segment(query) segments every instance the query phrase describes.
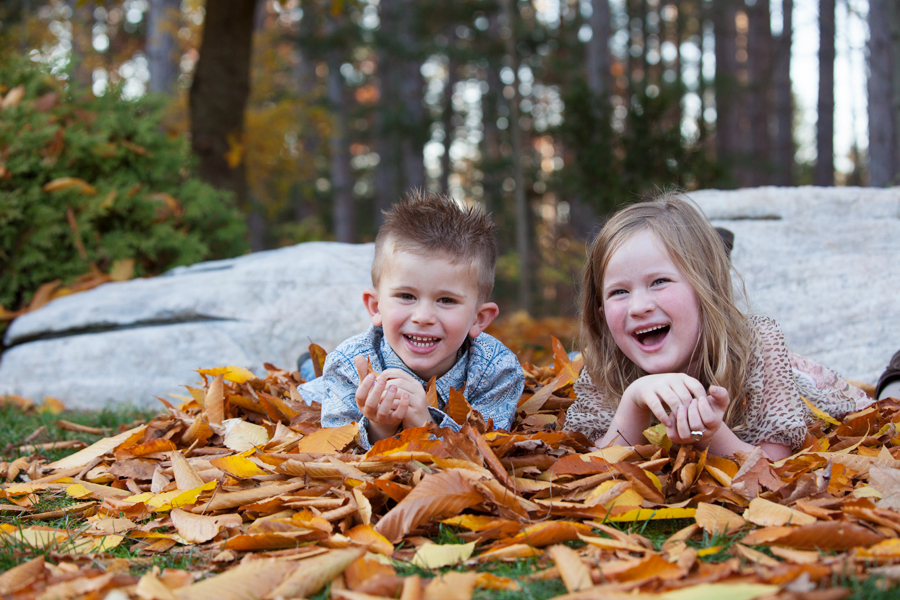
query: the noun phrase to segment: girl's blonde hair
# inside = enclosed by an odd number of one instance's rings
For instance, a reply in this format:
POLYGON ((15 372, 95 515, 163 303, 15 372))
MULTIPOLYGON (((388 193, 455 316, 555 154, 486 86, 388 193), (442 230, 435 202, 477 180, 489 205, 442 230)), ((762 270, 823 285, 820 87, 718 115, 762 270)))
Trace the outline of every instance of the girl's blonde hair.
POLYGON ((694 351, 699 367, 699 379, 704 386, 717 385, 728 389, 731 400, 725 420, 734 429, 744 421, 744 384, 750 352, 750 328, 748 319, 735 304, 730 261, 721 238, 698 206, 681 193, 665 192, 654 199, 630 205, 613 215, 590 245, 583 277, 581 304, 581 342, 589 375, 611 406, 617 406, 626 388, 635 380, 647 374, 630 360, 617 346, 601 313, 603 277, 612 254, 633 235, 643 231, 652 232, 695 291, 700 309, 701 331, 694 351))

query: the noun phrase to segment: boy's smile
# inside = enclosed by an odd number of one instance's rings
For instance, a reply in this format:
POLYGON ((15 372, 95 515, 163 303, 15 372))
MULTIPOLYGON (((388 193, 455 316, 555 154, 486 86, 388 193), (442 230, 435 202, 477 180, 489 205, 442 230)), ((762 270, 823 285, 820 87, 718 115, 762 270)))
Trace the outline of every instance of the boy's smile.
POLYGON ((456 363, 458 351, 468 336, 477 337, 499 312, 495 303, 480 303, 475 267, 467 263, 454 263, 445 258, 432 255, 424 256, 396 249, 388 260, 376 290, 367 289, 362 296, 374 325, 383 327, 385 339, 397 355, 417 376, 426 381, 433 376, 441 377, 456 363))
POLYGON ((700 310, 695 291, 688 280, 673 262, 652 232, 645 230, 632 235, 610 257, 603 278, 601 312, 616 344, 628 358, 647 373, 653 374, 678 372, 696 376, 692 359, 700 334, 700 310))

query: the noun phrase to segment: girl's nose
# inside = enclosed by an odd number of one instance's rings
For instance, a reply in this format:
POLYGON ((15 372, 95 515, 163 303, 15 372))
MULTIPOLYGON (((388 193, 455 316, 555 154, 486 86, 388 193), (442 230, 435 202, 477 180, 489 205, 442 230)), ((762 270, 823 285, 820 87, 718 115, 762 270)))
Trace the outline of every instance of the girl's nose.
POLYGON ((632 291, 629 306, 629 310, 630 314, 637 315, 644 314, 653 310, 655 306, 655 303, 651 295, 647 293, 638 291, 632 291))

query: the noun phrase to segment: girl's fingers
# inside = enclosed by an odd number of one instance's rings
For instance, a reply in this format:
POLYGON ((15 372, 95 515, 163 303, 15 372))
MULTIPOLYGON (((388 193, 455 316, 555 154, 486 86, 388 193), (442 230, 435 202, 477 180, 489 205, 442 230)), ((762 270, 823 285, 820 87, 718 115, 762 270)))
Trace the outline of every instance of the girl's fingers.
POLYGON ((687 408, 682 406, 678 408, 675 427, 678 438, 683 441, 690 439, 690 433, 691 429, 688 420, 687 408))
POLYGON ((722 417, 722 413, 717 413, 713 405, 714 401, 711 397, 703 399, 699 402, 697 407, 700 419, 709 427, 713 425, 717 420, 721 421, 722 417))
POLYGON ((709 405, 704 396, 704 400, 694 400, 688 409, 687 408, 689 426, 691 431, 704 431, 708 429, 708 425, 712 425, 712 420, 703 419, 701 411, 701 404, 709 405))
POLYGON ((730 402, 730 397, 727 390, 725 388, 718 386, 711 386, 709 392, 714 404, 722 411, 726 410, 730 402))

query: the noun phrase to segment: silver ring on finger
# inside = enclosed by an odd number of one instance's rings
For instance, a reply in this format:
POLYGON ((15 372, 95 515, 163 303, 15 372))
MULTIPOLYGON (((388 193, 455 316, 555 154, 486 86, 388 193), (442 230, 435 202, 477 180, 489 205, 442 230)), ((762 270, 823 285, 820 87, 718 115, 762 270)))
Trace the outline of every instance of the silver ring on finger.
POLYGON ((705 429, 701 430, 691 430, 690 435, 691 438, 695 441, 700 441, 705 433, 705 429))

